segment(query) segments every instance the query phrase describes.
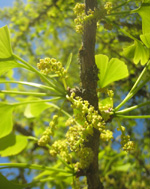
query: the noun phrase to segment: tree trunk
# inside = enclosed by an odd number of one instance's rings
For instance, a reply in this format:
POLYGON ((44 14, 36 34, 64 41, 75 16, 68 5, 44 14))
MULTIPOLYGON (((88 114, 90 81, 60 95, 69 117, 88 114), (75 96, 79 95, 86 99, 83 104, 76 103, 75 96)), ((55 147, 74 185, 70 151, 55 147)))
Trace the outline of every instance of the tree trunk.
MULTIPOLYGON (((88 100, 90 104, 94 106, 97 111, 98 107, 98 99, 96 91, 97 85, 98 75, 97 77, 98 72, 97 65, 96 67, 95 60, 95 51, 96 31, 96 20, 93 20, 92 23, 88 23, 88 22, 84 24, 83 41, 82 47, 79 52, 81 70, 81 74, 80 76, 81 78, 82 88, 84 92, 83 99, 88 100)), ((87 181, 88 187, 88 189, 103 189, 103 186, 101 182, 100 183, 100 178, 98 170, 98 158, 99 140, 99 136, 100 134, 98 130, 94 129, 94 133, 93 136, 89 136, 89 141, 86 145, 92 149, 94 153, 94 157, 93 161, 90 166, 86 172, 87 181)), ((93 10, 98 7, 97 6, 97 0, 85 0, 86 10, 86 15, 89 9, 93 10)))

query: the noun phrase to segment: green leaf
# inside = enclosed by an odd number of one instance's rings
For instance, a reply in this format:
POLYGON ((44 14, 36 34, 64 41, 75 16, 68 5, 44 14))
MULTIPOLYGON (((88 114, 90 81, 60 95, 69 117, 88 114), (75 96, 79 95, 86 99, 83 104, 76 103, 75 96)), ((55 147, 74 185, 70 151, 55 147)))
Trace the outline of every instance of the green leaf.
POLYGON ((10 38, 9 31, 7 26, 5 26, 0 28, 0 74, 2 74, 10 69, 17 67, 21 67, 21 65, 14 59, 12 51, 10 42, 10 38))
MULTIPOLYGON (((142 41, 146 46, 146 47, 143 46, 141 42, 137 40, 134 44, 135 46, 134 59, 133 61, 137 64, 140 60, 142 65, 143 65, 148 61, 149 57, 149 49, 146 48, 150 48, 150 2, 149 0, 145 0, 144 2, 139 9, 132 11, 136 13, 137 13, 141 16, 142 20, 142 27, 143 35, 140 35, 140 37, 142 41)), ((127 51, 130 49, 126 49, 127 51)))
POLYGON ((14 81, 3 79, 0 78, 0 83, 14 83, 24 85, 35 87, 37 88, 51 90, 52 92, 53 88, 48 86, 36 83, 23 81, 14 81))
POLYGON ((116 165, 112 167, 113 170, 118 171, 126 172, 131 168, 131 164, 129 163, 127 163, 123 165, 116 165))
POLYGON ((9 59, 2 59, 4 60, 0 59, 0 74, 2 74, 6 72, 11 69, 18 67, 23 67, 14 60, 16 59, 13 59, 13 57, 9 59))
POLYGON ((7 189, 18 189, 25 188, 23 186, 16 184, 11 181, 7 180, 0 172, 0 188, 2 189, 6 188, 7 189))
POLYGON ((3 157, 15 155, 20 153, 27 145, 28 141, 27 142, 27 137, 25 136, 19 135, 15 135, 11 133, 11 134, 8 135, 0 139, 0 155, 3 157))
POLYGON ((106 87, 109 84, 113 82, 124 78, 128 76, 128 71, 127 67, 124 62, 119 60, 120 59, 114 58, 113 58, 109 61, 108 57, 106 55, 100 54, 95 56, 96 64, 99 70, 99 75, 98 73, 99 79, 99 86, 102 88, 106 87))
POLYGON ((0 103, 0 119, 1 117, 0 126, 0 138, 1 138, 7 135, 12 131, 13 127, 12 116, 12 112, 14 108, 13 106, 8 104, 0 103))
POLYGON ((7 26, 3 26, 5 27, 1 27, 0 30, 0 58, 4 59, 6 58, 10 58, 12 55, 12 51, 10 42, 10 38, 9 31, 7 26))
POLYGON ((34 180, 38 180, 42 178, 43 177, 50 176, 47 178, 58 179, 69 177, 74 175, 71 173, 63 172, 47 171, 47 170, 43 172, 34 178, 34 180))
POLYGON ((45 176, 49 176, 50 174, 54 174, 54 171, 50 171, 46 170, 36 176, 35 178, 34 176, 34 180, 36 180, 40 179, 45 176))
POLYGON ((141 35, 140 36, 140 37, 143 43, 145 44, 147 48, 150 48, 150 33, 145 34, 141 35))
MULTIPOLYGON (((55 104, 53 103, 37 102, 38 103, 34 102, 34 103, 29 102, 25 102, 30 104, 26 107, 24 114, 27 118, 31 118, 39 116, 43 111, 49 108, 53 108, 58 110, 64 114, 68 117, 71 117, 71 115, 66 112, 66 111, 55 104)), ((48 101, 52 100, 51 101, 56 99, 51 99, 48 101)))
POLYGON ((106 150, 101 150, 98 155, 98 159, 100 160, 104 158, 106 152, 104 151, 106 150))
POLYGON ((68 58, 68 60, 66 66, 66 67, 67 72, 69 68, 72 60, 72 54, 71 52, 68 58))
POLYGON ((135 12, 137 12, 142 18, 142 28, 143 34, 150 33, 150 1, 147 1, 147 3, 143 3, 140 8, 134 11, 135 12))
POLYGON ((133 44, 123 49, 123 54, 127 57, 131 59, 135 58, 134 57, 136 47, 135 44, 133 44))
POLYGON ((26 108, 24 113, 25 117, 29 118, 33 118, 39 116, 42 112, 48 108, 50 108, 50 105, 49 104, 45 102, 41 102, 41 103, 28 104, 26 108))
POLYGON ((141 42, 137 40, 133 42, 135 43, 134 44, 126 48, 124 48, 123 54, 129 58, 132 58, 134 63, 137 64, 140 62, 141 62, 141 65, 145 65, 147 62, 149 58, 149 49, 147 47, 143 46, 141 42))
POLYGON ((108 97, 104 99, 99 101, 99 108, 107 106, 113 108, 113 99, 110 97, 108 97))

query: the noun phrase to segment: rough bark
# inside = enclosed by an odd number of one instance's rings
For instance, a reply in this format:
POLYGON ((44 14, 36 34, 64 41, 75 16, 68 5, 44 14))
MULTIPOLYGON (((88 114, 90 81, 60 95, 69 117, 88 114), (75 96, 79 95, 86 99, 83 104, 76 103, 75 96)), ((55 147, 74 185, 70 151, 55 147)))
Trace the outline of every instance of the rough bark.
MULTIPOLYGON (((84 91, 83 98, 89 101, 89 103, 95 107, 95 109, 98 109, 98 100, 96 91, 98 76, 97 78, 98 71, 95 62, 95 51, 96 31, 96 20, 93 20, 92 23, 88 23, 88 22, 84 24, 83 41, 82 46, 79 52, 81 71, 81 73, 80 78, 81 76, 82 90, 84 91)), ((100 181, 100 177, 98 171, 98 158, 99 140, 99 136, 100 134, 98 130, 94 129, 94 133, 93 136, 89 136, 89 141, 86 145, 92 149, 94 153, 94 157, 93 161, 88 169, 85 174, 87 178, 88 189, 103 189, 103 185, 100 181)), ((89 9, 93 10, 98 7, 97 6, 97 0, 85 0, 86 10, 86 15, 89 9)))

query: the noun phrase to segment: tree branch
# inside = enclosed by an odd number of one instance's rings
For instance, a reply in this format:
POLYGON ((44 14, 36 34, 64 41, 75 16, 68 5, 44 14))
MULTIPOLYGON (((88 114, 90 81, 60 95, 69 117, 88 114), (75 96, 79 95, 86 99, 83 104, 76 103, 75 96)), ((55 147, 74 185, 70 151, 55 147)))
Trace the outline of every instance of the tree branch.
MULTIPOLYGON (((84 23, 84 30, 83 35, 82 46, 79 52, 79 56, 81 69, 81 73, 80 76, 82 85, 83 97, 86 101, 87 99, 91 105, 93 105, 96 110, 98 110, 98 99, 96 91, 97 85, 98 75, 97 77, 98 72, 97 65, 96 67, 95 60, 95 52, 96 32, 96 20, 93 20, 91 23, 87 22, 88 23, 84 23)), ((94 129, 93 136, 89 136, 86 145, 87 146, 91 148, 94 154, 93 162, 91 164, 85 174, 87 178, 88 189, 103 189, 103 185, 100 181, 98 170, 98 158, 99 140, 99 136, 100 134, 98 130, 94 129)), ((86 5, 85 11, 87 15, 89 9, 93 10, 97 8, 97 0, 85 0, 85 7, 86 5)))

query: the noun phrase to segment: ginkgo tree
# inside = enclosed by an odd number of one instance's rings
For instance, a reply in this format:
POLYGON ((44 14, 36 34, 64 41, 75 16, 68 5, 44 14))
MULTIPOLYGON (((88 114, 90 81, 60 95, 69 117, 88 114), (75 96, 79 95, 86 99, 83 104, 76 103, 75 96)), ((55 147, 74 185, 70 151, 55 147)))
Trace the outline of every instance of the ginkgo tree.
MULTIPOLYGON (((37 170, 35 177, 30 183, 18 182, 11 182, 0 173, 0 188, 29 188, 39 186, 42 188, 46 183, 49 187, 64 188, 71 186, 74 188, 87 188, 92 189, 107 188, 133 188, 137 188, 139 183, 135 180, 130 187, 130 177, 132 180, 132 175, 128 176, 128 181, 118 175, 127 176, 129 172, 135 170, 136 165, 132 164, 132 158, 137 155, 137 147, 136 142, 132 140, 132 136, 128 135, 126 125, 122 125, 122 120, 135 119, 149 119, 150 115, 129 114, 129 112, 150 105, 149 99, 141 103, 125 108, 128 104, 129 100, 135 98, 138 92, 149 82, 150 78, 149 53, 150 55, 150 20, 149 16, 150 6, 150 0, 138 1, 138 8, 132 10, 122 11, 126 5, 130 7, 131 0, 117 3, 93 0, 85 0, 85 2, 77 3, 71 1, 67 8, 60 0, 52 1, 47 1, 43 4, 47 13, 49 8, 54 7, 54 11, 52 15, 48 12, 51 18, 55 17, 56 12, 55 8, 61 8, 65 10, 66 20, 67 25, 67 11, 68 7, 74 5, 75 21, 75 28, 79 36, 82 36, 82 44, 79 50, 78 59, 80 66, 80 79, 81 85, 72 84, 71 78, 73 62, 76 61, 71 52, 64 64, 52 57, 42 57, 37 64, 37 68, 19 55, 12 47, 10 33, 7 25, 0 28, 0 74, 2 75, 0 83, 5 84, 6 88, 1 90, 2 100, 0 103, 0 155, 3 157, 10 157, 10 163, 0 163, 0 169, 12 168, 37 170), (126 78, 125 82, 129 76, 128 64, 116 57, 108 57, 108 55, 100 53, 96 55, 95 51, 97 32, 99 25, 104 25, 109 31, 114 27, 129 38, 134 41, 134 44, 125 47, 122 53, 125 58, 136 65, 140 62, 143 67, 141 73, 136 78, 132 87, 122 100, 114 98, 115 89, 114 91, 115 82, 126 78), (130 14, 134 14, 138 13, 142 19, 142 33, 137 38, 124 28, 120 27, 114 20, 114 16, 130 14), (16 80, 4 74, 9 72, 15 68, 22 70, 27 74, 32 74, 35 78, 33 82, 28 81, 16 80), (122 149, 119 153, 114 151, 111 145, 114 139, 113 132, 116 128, 113 128, 113 120, 116 120, 117 129, 120 133, 120 144, 122 149), (29 152, 32 158, 31 162, 27 162, 24 158, 29 152), (111 176, 117 176, 116 180, 111 180, 111 176), (17 163, 13 157, 20 157, 17 163), (25 129, 27 123, 30 126, 28 130, 25 129), (17 88, 14 89, 12 84, 17 84, 17 88), (122 182, 122 185, 118 186, 118 182, 122 182), (23 124, 18 127, 18 122, 23 124)), ((26 22, 25 29, 18 21, 16 24, 22 32, 19 35, 23 37, 24 30, 28 31, 30 26, 39 19, 40 20, 45 12, 41 12, 38 8, 37 17, 33 18, 33 23, 24 18, 26 22)), ((145 166, 145 159, 140 159, 141 167, 144 166, 145 172, 149 175, 149 169, 148 165, 145 166)), ((139 188, 149 187, 148 177, 145 175, 145 180, 139 188)), ((32 5, 30 0, 27 5, 26 9, 28 14, 32 5)))

